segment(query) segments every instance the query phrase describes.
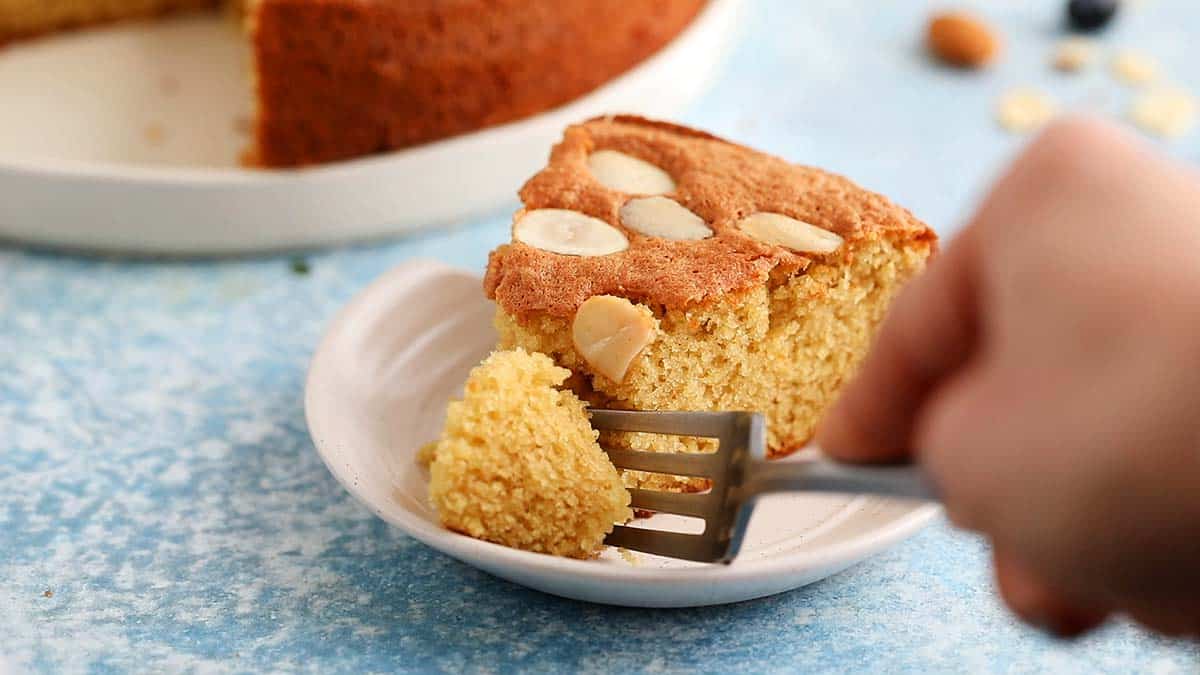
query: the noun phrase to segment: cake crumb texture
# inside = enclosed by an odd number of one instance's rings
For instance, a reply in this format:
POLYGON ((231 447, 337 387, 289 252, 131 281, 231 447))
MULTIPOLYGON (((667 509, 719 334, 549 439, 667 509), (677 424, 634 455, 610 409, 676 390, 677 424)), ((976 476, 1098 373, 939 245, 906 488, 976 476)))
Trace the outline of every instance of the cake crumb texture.
POLYGON ((430 499, 444 527, 481 539, 526 550, 578 558, 594 557, 615 524, 631 519, 630 496, 617 472, 597 442, 597 432, 591 428, 584 403, 570 391, 558 389, 571 373, 555 365, 546 355, 517 350, 495 352, 469 374, 463 399, 449 404, 443 435, 429 454, 431 461, 430 499))
MULTIPOLYGON (((622 382, 614 382, 594 372, 571 344, 568 321, 545 314, 522 321, 499 309, 496 318, 500 346, 541 352, 583 376, 571 380, 581 395, 596 407, 647 410, 752 410, 766 413, 768 445, 771 456, 783 456, 810 441, 820 416, 858 366, 890 302, 906 281, 923 269, 933 243, 924 240, 904 241, 878 237, 841 258, 818 263, 799 275, 779 275, 767 284, 715 303, 682 310, 659 310, 655 315, 661 327, 657 337, 631 364, 622 382)), ((710 439, 656 435, 603 432, 600 440, 608 447, 671 452, 712 452, 715 448, 710 439)), ((704 489, 702 480, 626 471, 628 485, 664 489, 704 489)))

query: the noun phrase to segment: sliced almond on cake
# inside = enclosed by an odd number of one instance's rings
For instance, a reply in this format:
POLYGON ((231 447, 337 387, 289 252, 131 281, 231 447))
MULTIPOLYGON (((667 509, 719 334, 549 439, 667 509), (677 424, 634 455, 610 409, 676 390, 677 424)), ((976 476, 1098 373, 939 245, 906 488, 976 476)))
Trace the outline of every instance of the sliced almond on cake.
POLYGON ((576 211, 561 209, 538 209, 525 212, 514 225, 513 234, 515 240, 540 249, 560 254, 582 256, 598 256, 619 252, 628 248, 628 240, 622 232, 601 220, 576 211))
POLYGON ((843 238, 835 233, 799 220, 778 213, 760 212, 742 219, 738 224, 739 229, 754 238, 765 243, 781 246, 797 252, 808 253, 831 253, 839 249, 844 242, 843 238))
POLYGON ((713 232, 704 220, 672 199, 658 196, 631 199, 620 208, 620 220, 626 227, 645 235, 675 240, 698 240, 712 236, 713 232))
POLYGON ((656 329, 655 321, 648 309, 636 306, 626 299, 614 296, 601 295, 591 297, 580 306, 575 316, 572 327, 572 340, 576 350, 594 371, 615 382, 622 382, 633 360, 655 339, 656 329))
POLYGON ((591 173, 601 184, 610 189, 631 194, 656 195, 675 191, 675 182, 667 172, 651 163, 621 152, 610 150, 598 150, 590 154, 587 161, 591 173))

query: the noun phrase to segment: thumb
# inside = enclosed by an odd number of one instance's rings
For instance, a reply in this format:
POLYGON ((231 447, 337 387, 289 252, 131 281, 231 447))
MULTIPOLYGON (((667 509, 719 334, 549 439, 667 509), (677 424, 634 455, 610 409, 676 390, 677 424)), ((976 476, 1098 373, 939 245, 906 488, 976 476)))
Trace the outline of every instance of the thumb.
POLYGON ((970 227, 898 296, 882 325, 874 345, 856 378, 848 384, 818 429, 818 444, 831 457, 850 462, 897 461, 911 456, 914 421, 925 400, 941 380, 957 370, 974 350, 976 330, 976 236, 970 227))

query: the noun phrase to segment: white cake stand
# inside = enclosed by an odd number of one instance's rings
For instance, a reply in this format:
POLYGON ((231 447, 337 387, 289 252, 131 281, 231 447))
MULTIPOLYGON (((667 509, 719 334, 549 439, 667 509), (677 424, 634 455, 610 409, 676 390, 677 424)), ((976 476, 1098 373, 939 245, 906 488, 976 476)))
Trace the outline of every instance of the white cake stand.
POLYGON ((713 0, 677 39, 646 62, 594 92, 563 107, 521 121, 398 152, 297 171, 262 171, 239 169, 236 158, 249 139, 248 59, 238 33, 217 16, 189 16, 163 21, 126 24, 37 40, 0 51, 0 238, 81 250, 143 254, 218 254, 302 247, 394 234, 483 214, 513 200, 519 185, 545 162, 549 148, 567 124, 614 111, 661 117, 674 116, 706 89, 733 41, 743 0, 713 0))

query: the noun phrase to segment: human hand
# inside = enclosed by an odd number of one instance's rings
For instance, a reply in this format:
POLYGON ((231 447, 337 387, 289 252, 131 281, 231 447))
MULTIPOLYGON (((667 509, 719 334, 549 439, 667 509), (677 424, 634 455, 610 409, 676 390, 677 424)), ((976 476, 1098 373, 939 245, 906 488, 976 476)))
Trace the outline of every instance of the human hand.
POLYGON ((849 384, 819 429, 818 443, 833 457, 852 462, 893 461, 915 456, 941 491, 950 519, 960 526, 983 533, 993 542, 999 591, 1022 618, 1065 636, 1082 633, 1118 611, 1162 632, 1200 634, 1200 174, 1165 160, 1117 129, 1087 118, 1056 122, 1029 147, 997 185, 966 229, 898 298, 856 380, 849 384))

